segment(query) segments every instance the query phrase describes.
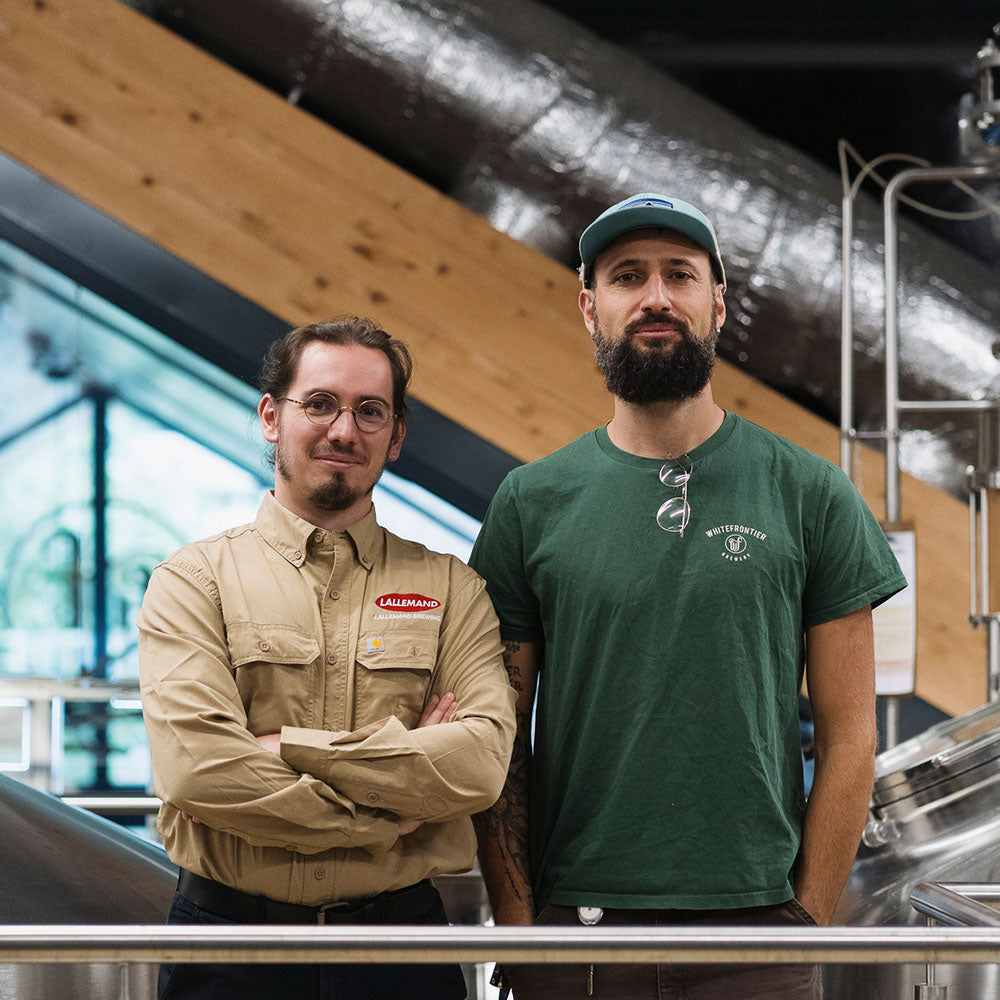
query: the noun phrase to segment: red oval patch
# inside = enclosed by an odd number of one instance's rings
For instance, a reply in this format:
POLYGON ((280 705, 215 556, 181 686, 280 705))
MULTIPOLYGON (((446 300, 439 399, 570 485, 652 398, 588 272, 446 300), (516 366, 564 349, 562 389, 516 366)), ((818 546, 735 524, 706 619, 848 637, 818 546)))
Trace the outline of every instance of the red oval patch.
POLYGON ((379 596, 374 603, 381 609, 400 611, 422 611, 434 609, 440 607, 440 600, 413 593, 408 594, 391 593, 379 596))

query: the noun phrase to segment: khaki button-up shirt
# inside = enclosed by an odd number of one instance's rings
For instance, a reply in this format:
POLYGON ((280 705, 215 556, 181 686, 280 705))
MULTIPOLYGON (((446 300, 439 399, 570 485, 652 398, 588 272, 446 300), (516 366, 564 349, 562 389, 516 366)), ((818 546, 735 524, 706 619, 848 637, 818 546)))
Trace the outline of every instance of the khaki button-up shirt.
POLYGON ((246 892, 307 905, 368 896, 438 874, 469 869, 475 856, 475 838, 469 816, 495 802, 505 779, 514 727, 513 697, 502 662, 497 620, 480 578, 459 560, 398 538, 376 524, 374 512, 344 532, 323 531, 288 512, 268 493, 255 522, 185 547, 154 569, 140 614, 140 680, 156 790, 163 800, 157 825, 172 862, 246 892), (428 696, 453 691, 458 707, 450 723, 414 729, 428 696), (281 731, 281 756, 264 750, 254 736, 281 731), (423 819, 416 831, 399 838, 399 818, 423 819))

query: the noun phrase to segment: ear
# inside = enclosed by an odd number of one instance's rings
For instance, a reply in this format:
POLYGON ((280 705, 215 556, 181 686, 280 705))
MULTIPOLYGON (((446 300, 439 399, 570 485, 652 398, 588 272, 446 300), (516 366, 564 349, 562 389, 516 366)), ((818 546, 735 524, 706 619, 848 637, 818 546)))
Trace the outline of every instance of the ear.
POLYGON ((717 328, 721 330, 726 318, 726 309, 723 296, 723 289, 721 284, 715 284, 715 301, 716 323, 717 328))
POLYGON ((395 461, 399 456, 404 438, 406 433, 406 425, 404 419, 398 417, 395 422, 387 454, 387 461, 395 461))
POLYGON ((258 406, 258 413, 264 439, 269 443, 276 443, 278 439, 277 403, 270 394, 264 394, 258 406))
POLYGON ((580 310, 583 316, 584 322, 592 337, 594 332, 594 318, 595 296, 594 291, 589 288, 582 288, 580 292, 578 302, 580 310))

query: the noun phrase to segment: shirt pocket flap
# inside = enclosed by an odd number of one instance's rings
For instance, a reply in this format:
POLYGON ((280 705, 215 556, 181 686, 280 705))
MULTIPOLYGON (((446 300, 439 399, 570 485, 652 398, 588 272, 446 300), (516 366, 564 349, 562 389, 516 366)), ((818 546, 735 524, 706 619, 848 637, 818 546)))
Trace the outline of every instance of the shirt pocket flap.
POLYGON ((319 644, 315 638, 290 626, 280 626, 251 623, 232 623, 227 628, 227 642, 232 666, 238 667, 251 662, 262 662, 285 664, 310 664, 320 656, 319 644))
POLYGON ((401 669, 432 672, 435 666, 437 653, 436 644, 425 637, 394 634, 387 636, 377 635, 360 635, 356 658, 367 670, 397 670, 401 669))

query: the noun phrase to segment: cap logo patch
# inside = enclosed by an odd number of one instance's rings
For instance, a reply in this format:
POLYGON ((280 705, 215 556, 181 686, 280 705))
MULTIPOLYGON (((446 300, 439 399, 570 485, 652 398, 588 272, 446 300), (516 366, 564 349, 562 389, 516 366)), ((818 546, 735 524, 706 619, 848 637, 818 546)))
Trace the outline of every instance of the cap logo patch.
POLYGON ((376 606, 385 610, 402 611, 426 611, 440 607, 440 601, 436 599, 422 595, 413 593, 404 594, 398 593, 388 593, 377 598, 375 602, 376 606))
POLYGON ((661 206, 672 209, 674 207, 672 203, 664 199, 652 198, 640 198, 629 202, 621 207, 624 209, 641 206, 661 206))

